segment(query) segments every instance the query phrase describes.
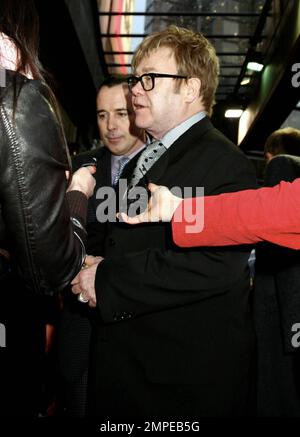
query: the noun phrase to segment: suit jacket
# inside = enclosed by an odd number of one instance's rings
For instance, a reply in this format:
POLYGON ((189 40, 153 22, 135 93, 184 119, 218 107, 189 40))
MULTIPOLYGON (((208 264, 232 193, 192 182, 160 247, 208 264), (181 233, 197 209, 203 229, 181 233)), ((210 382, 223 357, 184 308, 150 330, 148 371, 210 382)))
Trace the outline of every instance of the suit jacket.
MULTIPOLYGON (((258 415, 263 416, 279 417, 286 416, 291 417, 295 416, 300 417, 300 392, 299 351, 292 341, 295 334, 292 327, 299 322, 300 306, 300 275, 299 271, 300 263, 300 251, 286 248, 265 242, 259 244, 256 250, 256 269, 257 273, 255 291, 254 308, 255 320, 258 342, 258 415)), ((282 181, 291 181, 300 176, 300 158, 287 155, 279 155, 270 161, 266 170, 265 184, 272 187, 282 181)))
MULTIPOLYGON (((151 417, 182 417, 245 414, 253 355, 253 333, 249 302, 249 275, 247 263, 250 250, 241 247, 221 249, 202 248, 184 249, 178 248, 173 242, 169 224, 157 223, 130 226, 123 223, 111 224, 106 240, 105 259, 98 267, 95 283, 98 307, 100 313, 92 347, 91 389, 91 414, 107 416, 119 415, 151 417)), ((189 187, 204 186, 206 195, 249 188, 255 185, 254 171, 246 157, 205 118, 193 126, 179 138, 175 142, 150 169, 147 175, 148 180, 171 187, 189 187)), ((130 176, 134 166, 130 161, 123 175, 130 176)))
MULTIPOLYGON (((88 306, 78 302, 77 298, 68 287, 65 291, 64 298, 63 309, 60 314, 57 339, 58 371, 60 382, 61 392, 63 396, 62 402, 65 417, 84 417, 86 409, 87 380, 88 372, 90 341, 94 311, 88 306)), ((74 172, 83 165, 92 162, 92 158, 97 158, 97 170, 94 176, 96 180, 96 185, 93 196, 89 199, 87 217, 87 229, 88 233, 87 246, 87 254, 103 255, 103 244, 105 233, 105 225, 96 222, 96 212, 97 204, 96 193, 98 188, 106 185, 111 186, 111 154, 106 148, 102 147, 95 150, 88 151, 72 157, 72 167, 74 172)))
MULTIPOLYGON (((85 413, 86 405, 87 377, 88 373, 90 341, 93 321, 96 315, 94 311, 88 305, 84 305, 77 300, 77 296, 73 295, 68 287, 65 294, 63 310, 60 316, 58 342, 58 367, 60 378, 60 382, 64 396, 64 415, 70 417, 84 417, 85 413)), ((107 230, 107 223, 98 222, 96 217, 97 209, 103 200, 97 194, 98 189, 105 187, 111 187, 111 153, 106 147, 102 147, 95 150, 88 151, 75 156, 72 160, 72 165, 74 172, 83 165, 92 162, 92 158, 97 158, 97 170, 94 176, 96 180, 96 186, 93 194, 89 200, 88 205, 87 230, 88 234, 87 243, 87 253, 93 255, 104 255, 104 243, 107 230)), ((135 161, 138 156, 133 158, 135 161)))
MULTIPOLYGON (((259 246, 257 251, 259 272, 261 270, 274 276, 275 280, 276 294, 278 298, 279 309, 281 313, 284 347, 286 352, 297 352, 292 343, 292 338, 295 332, 291 329, 294 324, 299 322, 300 304, 300 295, 299 291, 300 281, 300 275, 299 271, 300 261, 300 251, 277 246, 273 244, 265 243, 259 246)), ((300 158, 295 156, 287 155, 279 155, 272 159, 268 165, 266 170, 265 185, 272 187, 282 181, 291 182, 300 177, 300 158)), ((294 204, 291 204, 292 209, 294 204)))
POLYGON ((101 202, 97 198, 97 190, 102 187, 106 186, 111 187, 111 154, 106 147, 100 147, 100 148, 82 153, 73 157, 72 162, 73 171, 75 171, 83 165, 92 161, 92 157, 97 159, 97 170, 94 176, 96 180, 96 185, 93 194, 89 200, 88 204, 87 221, 88 242, 87 243, 87 253, 91 255, 103 255, 103 247, 105 232, 105 224, 97 222, 96 217, 97 206, 101 202))
MULTIPOLYGON (((91 255, 98 255, 103 256, 104 254, 105 237, 107 232, 107 225, 108 221, 102 222, 97 219, 97 211, 102 202, 107 200, 98 190, 104 187, 112 188, 110 189, 113 190, 111 178, 111 153, 106 147, 102 147, 95 150, 88 151, 78 155, 72 159, 73 169, 75 171, 83 165, 92 161, 92 157, 97 159, 97 170, 94 176, 96 180, 96 185, 93 194, 89 200, 88 204, 87 221, 87 230, 88 234, 87 249, 87 253, 91 255)), ((131 167, 130 168, 134 167, 142 151, 141 151, 131 159, 130 163, 131 167)), ((107 203, 118 202, 118 196, 116 193, 116 199, 112 196, 107 203)), ((126 171, 126 167, 130 165, 128 163, 123 171, 126 171)), ((114 220, 117 217, 113 216, 114 220)))

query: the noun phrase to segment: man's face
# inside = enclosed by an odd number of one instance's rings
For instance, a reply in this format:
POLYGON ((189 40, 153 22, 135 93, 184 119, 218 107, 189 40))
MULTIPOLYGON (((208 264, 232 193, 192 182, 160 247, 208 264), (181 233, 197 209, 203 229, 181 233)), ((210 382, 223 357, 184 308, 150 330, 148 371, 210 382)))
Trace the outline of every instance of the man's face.
MULTIPOLYGON (((186 107, 183 96, 185 81, 180 79, 164 78, 155 78, 155 87, 150 91, 144 91, 140 82, 135 85, 132 89, 132 97, 133 105, 136 116, 136 125, 144 129, 156 138, 162 138, 164 134, 185 120, 186 116, 186 107)), ((167 47, 162 47, 150 52, 149 56, 143 58, 133 74, 140 76, 145 73, 155 73, 178 74, 178 69, 171 49, 167 47)))
POLYGON ((103 86, 97 96, 97 122, 101 139, 104 144, 110 151, 113 155, 120 155, 129 154, 140 147, 144 142, 143 135, 143 131, 135 126, 135 117, 131 102, 131 97, 128 88, 126 84, 122 84, 111 87, 103 86))

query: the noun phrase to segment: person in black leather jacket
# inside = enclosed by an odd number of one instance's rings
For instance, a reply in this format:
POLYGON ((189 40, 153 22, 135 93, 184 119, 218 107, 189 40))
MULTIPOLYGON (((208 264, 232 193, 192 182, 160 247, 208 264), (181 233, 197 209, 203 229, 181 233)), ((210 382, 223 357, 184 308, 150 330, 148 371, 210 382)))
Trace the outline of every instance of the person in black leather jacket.
POLYGON ((32 292, 43 294, 49 294, 64 288, 81 268, 85 255, 84 245, 86 234, 84 229, 87 199, 92 193, 95 182, 87 169, 81 169, 69 186, 69 192, 66 197, 67 182, 65 173, 70 167, 65 138, 59 119, 59 115, 53 94, 43 80, 41 68, 36 57, 37 49, 34 44, 33 31, 28 32, 29 26, 34 29, 34 12, 31 0, 24 5, 18 1, 1 1, 0 42, 0 64, 1 70, 0 105, 0 207, 1 214, 0 225, 0 247, 13 253, 19 271, 25 283, 32 292))
POLYGON ((96 182, 91 174, 96 170, 90 167, 79 169, 68 184, 66 174, 70 173, 69 159, 63 130, 54 96, 45 82, 43 72, 37 57, 37 18, 33 1, 1 0, 0 7, 0 292, 0 326, 1 330, 0 365, 0 416, 37 416, 39 411, 45 335, 44 331, 45 323, 44 309, 46 296, 57 294, 66 286, 81 268, 85 258, 85 246, 86 234, 85 227, 87 199, 92 193, 96 182))

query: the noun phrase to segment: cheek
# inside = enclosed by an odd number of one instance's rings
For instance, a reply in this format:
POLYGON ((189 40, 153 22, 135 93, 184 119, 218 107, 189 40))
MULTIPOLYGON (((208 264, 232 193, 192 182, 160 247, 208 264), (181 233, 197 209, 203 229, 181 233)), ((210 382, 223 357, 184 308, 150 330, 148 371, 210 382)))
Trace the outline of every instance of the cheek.
POLYGON ((119 119, 117 123, 118 130, 123 132, 124 133, 128 132, 130 128, 131 123, 130 122, 128 118, 124 119, 119 119))
POLYGON ((155 123, 159 123, 160 124, 166 117, 169 113, 173 111, 172 106, 167 105, 166 101, 161 99, 159 99, 152 105, 150 114, 155 123))
POLYGON ((104 135, 103 134, 106 130, 106 123, 100 120, 98 120, 97 125, 98 123, 98 127, 100 134, 100 135, 104 135))

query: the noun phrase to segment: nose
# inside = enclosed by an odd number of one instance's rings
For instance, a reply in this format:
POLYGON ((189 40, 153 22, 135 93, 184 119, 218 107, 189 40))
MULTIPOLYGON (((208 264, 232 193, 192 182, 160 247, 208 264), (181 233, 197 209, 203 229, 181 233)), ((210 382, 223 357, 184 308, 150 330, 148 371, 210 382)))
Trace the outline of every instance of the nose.
POLYGON ((144 90, 142 86, 141 81, 138 81, 131 89, 131 93, 135 96, 139 94, 143 94, 144 92, 144 90))
POLYGON ((109 116, 107 120, 107 128, 108 130, 112 130, 116 128, 116 122, 114 117, 113 116, 109 116))

